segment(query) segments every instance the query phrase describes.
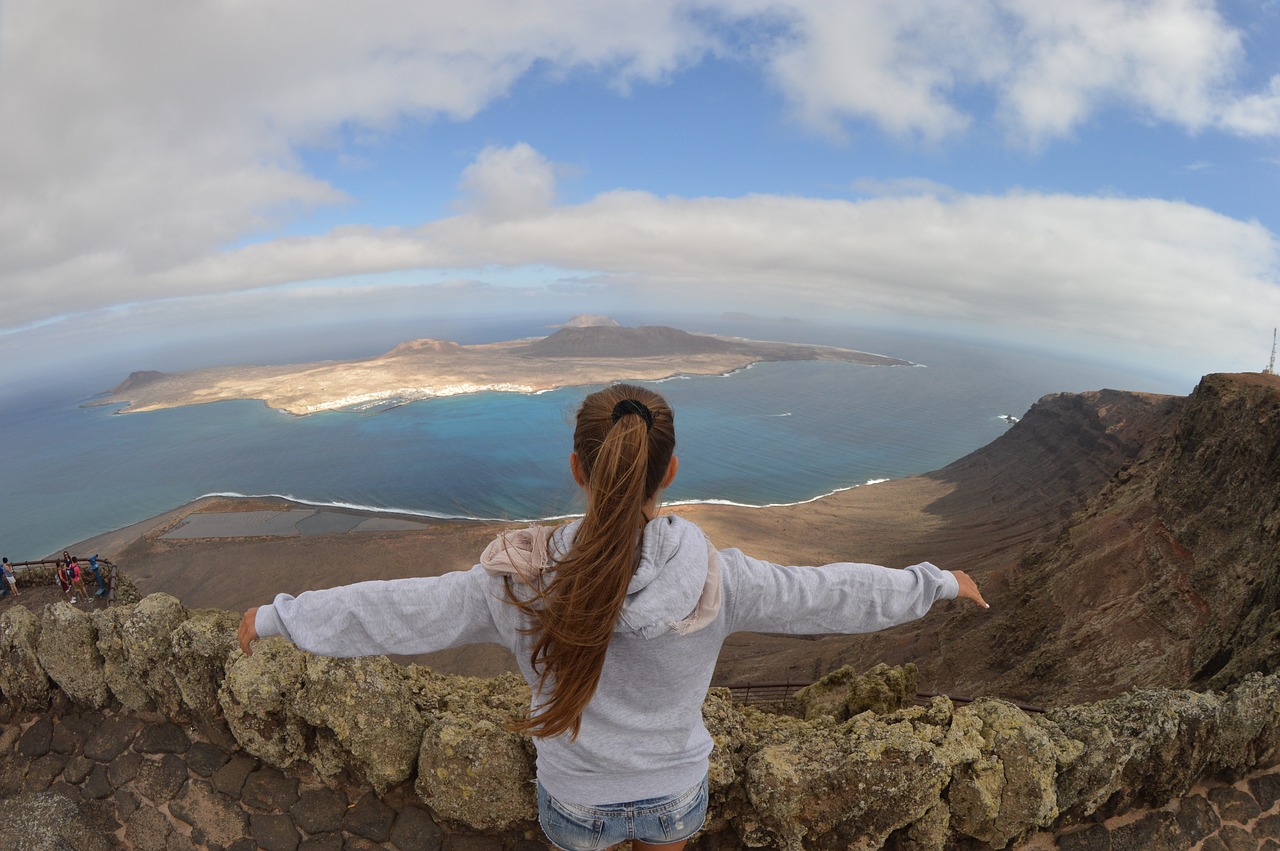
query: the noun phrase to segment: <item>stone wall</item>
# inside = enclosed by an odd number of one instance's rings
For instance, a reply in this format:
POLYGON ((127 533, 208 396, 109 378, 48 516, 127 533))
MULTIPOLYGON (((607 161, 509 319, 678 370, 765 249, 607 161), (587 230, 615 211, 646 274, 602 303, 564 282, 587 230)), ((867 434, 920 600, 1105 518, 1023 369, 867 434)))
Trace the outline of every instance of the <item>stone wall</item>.
MULTIPOLYGON (((853 706, 828 693, 820 702, 836 711, 811 713, 808 720, 764 713, 732 702, 726 690, 711 690, 703 714, 717 745, 711 759, 711 817, 701 847, 922 849, 1018 847, 1046 835, 1078 836, 1125 813, 1160 810, 1208 779, 1226 785, 1280 762, 1280 676, 1250 675, 1228 692, 1210 693, 1157 689, 1134 692, 1109 700, 1031 715, 997 699, 960 706, 941 696, 924 705, 859 712, 866 691, 854 677, 833 677, 830 688, 850 686, 853 706)), ((135 726, 148 720, 182 728, 186 742, 198 742, 294 780, 310 778, 317 788, 368 790, 375 799, 420 812, 447 835, 488 839, 509 849, 536 836, 532 744, 504 728, 504 721, 527 705, 528 689, 515 677, 480 680, 441 675, 378 657, 342 661, 312 656, 277 638, 259 641, 251 658, 238 652, 236 613, 186 610, 174 597, 152 594, 136 604, 87 613, 64 603, 50 604, 39 616, 13 605, 0 616, 0 710, 13 729, 31 730, 43 710, 135 726)), ((33 792, 21 783, 0 793, 33 792)))

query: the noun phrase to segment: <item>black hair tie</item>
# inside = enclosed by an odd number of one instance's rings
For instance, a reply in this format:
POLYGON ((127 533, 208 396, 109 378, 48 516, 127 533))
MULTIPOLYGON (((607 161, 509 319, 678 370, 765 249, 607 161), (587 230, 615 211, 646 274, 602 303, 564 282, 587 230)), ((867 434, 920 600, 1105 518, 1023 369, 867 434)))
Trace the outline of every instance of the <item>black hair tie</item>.
POLYGON ((653 412, 645 405, 637 400, 628 398, 620 401, 612 408, 611 423, 617 423, 624 415, 635 414, 641 416, 645 421, 647 429, 651 429, 654 421, 653 412))

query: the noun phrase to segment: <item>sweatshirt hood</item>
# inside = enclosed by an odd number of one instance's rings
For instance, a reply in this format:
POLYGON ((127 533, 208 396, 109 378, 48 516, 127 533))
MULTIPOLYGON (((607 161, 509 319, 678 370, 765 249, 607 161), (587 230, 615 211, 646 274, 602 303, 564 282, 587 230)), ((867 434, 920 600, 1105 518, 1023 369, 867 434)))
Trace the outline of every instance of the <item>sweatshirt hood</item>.
MULTIPOLYGON (((683 633, 695 631, 711 622, 720 609, 719 556, 700 528, 687 520, 673 515, 660 515, 647 524, 642 535, 639 564, 632 577, 615 632, 630 633, 649 638, 672 632, 683 633)), ((580 521, 559 527, 536 526, 510 531, 501 535, 486 548, 480 562, 490 574, 514 575, 527 585, 535 584, 543 571, 554 569, 554 556, 568 552, 580 521)))

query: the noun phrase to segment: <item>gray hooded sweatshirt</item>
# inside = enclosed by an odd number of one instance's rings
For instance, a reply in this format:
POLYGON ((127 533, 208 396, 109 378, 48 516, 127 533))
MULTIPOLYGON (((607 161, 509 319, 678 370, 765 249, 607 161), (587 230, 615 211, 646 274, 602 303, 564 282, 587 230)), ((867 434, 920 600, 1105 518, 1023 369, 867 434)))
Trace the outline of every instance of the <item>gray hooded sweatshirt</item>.
MULTIPOLYGON (((736 549, 714 550, 699 527, 681 517, 662 515, 644 528, 639 565, 632 579, 595 694, 584 711, 578 736, 536 738, 538 779, 554 798, 583 805, 630 802, 676 793, 698 784, 707 770, 713 742, 702 721, 701 709, 724 638, 737 631, 798 634, 857 633, 876 631, 922 617, 937 599, 955 599, 959 588, 953 575, 927 562, 900 570, 865 564, 840 563, 819 567, 785 567, 748 557, 736 549)), ((540 570, 554 570, 554 554, 568 551, 577 523, 550 532, 552 559, 544 563, 538 552, 513 554, 514 570, 482 566, 437 577, 365 582, 293 596, 282 594, 258 610, 255 626, 259 636, 283 635, 305 651, 345 658, 384 653, 417 654, 473 643, 494 642, 509 648, 534 691, 533 712, 542 701, 536 690, 538 677, 530 665, 531 638, 520 633, 526 619, 507 600, 504 585, 525 596, 540 570)))

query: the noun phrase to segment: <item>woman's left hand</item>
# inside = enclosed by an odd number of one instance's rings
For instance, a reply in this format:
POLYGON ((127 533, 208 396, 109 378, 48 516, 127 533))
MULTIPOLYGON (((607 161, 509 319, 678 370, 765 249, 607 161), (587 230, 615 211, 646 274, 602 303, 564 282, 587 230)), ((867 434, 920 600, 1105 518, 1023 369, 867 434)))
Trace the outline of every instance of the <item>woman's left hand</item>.
POLYGON ((238 630, 238 637, 241 650, 247 657, 252 655, 250 643, 258 638, 256 630, 256 614, 259 607, 254 607, 244 612, 238 630))

